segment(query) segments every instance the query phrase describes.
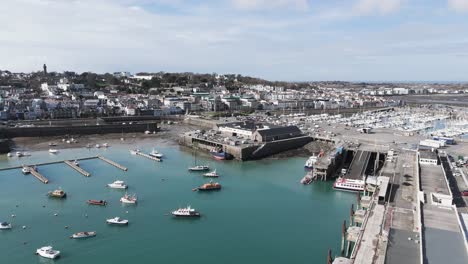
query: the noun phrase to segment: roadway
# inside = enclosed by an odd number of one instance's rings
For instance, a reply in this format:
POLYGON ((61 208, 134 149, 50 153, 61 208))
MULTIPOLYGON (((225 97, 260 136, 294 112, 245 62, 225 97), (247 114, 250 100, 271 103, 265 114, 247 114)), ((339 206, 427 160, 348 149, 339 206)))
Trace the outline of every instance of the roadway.
POLYGON ((367 151, 358 150, 354 156, 353 161, 352 161, 349 169, 344 178, 358 180, 362 180, 366 170, 371 154, 371 152, 367 151))

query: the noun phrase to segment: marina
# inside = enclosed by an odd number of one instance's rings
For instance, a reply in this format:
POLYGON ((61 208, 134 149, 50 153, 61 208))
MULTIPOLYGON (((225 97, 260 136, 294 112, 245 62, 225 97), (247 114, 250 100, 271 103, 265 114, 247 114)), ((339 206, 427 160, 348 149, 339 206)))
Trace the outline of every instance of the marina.
POLYGON ((98 156, 96 157, 118 168, 119 169, 124 170, 122 171, 127 171, 128 169, 128 168, 121 165, 113 161, 102 156, 98 156))

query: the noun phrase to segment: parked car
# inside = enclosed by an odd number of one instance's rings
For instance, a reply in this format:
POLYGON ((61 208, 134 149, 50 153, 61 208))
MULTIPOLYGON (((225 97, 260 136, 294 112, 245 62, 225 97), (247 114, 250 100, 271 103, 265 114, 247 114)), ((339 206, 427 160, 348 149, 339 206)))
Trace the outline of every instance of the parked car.
POLYGON ((468 196, 468 190, 465 190, 461 192, 461 195, 464 196, 468 196))

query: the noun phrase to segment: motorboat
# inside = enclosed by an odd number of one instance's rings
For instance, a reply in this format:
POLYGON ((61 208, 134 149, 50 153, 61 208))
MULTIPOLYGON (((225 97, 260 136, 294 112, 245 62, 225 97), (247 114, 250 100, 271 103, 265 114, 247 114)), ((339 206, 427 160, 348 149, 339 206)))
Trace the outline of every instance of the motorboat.
POLYGON ((310 156, 308 160, 306 162, 304 166, 304 168, 309 170, 313 169, 313 167, 317 161, 318 160, 318 156, 310 156))
POLYGON ((7 157, 12 157, 13 156, 12 153, 8 152, 10 153, 7 153, 7 157))
POLYGON ((51 146, 55 146, 58 145, 54 142, 51 142, 47 145, 51 146))
POLYGON ((95 146, 96 148, 100 148, 101 147, 100 144, 96 144, 95 146))
POLYGON ((197 190, 202 191, 207 191, 220 190, 222 185, 216 182, 211 181, 208 183, 206 183, 197 188, 197 190))
POLYGON ((52 259, 58 258, 60 255, 60 251, 56 250, 53 249, 52 246, 45 246, 36 250, 36 255, 40 255, 42 257, 52 259))
POLYGON ((135 155, 141 151, 138 149, 132 149, 134 150, 130 150, 130 153, 133 155, 135 155))
POLYGON ((94 231, 85 232, 87 231, 83 232, 81 232, 75 233, 70 236, 70 238, 76 239, 80 239, 85 238, 95 237, 97 233, 94 231))
POLYGON ((122 197, 121 197, 120 201, 125 204, 136 204, 137 202, 137 196, 135 195, 129 196, 131 195, 126 194, 122 197))
POLYGON ((163 156, 163 154, 158 152, 157 150, 153 149, 152 152, 149 153, 150 156, 155 157, 161 159, 163 156))
POLYGON ((191 208, 191 206, 189 206, 185 208, 180 208, 176 210, 171 212, 172 215, 176 217, 200 217, 200 213, 195 210, 196 209, 191 208))
POLYGON ((128 225, 129 221, 125 219, 121 219, 120 217, 113 217, 115 218, 108 219, 105 221, 109 224, 118 225, 128 225))
POLYGON ((118 181, 114 181, 114 182, 107 185, 108 187, 116 189, 127 189, 128 187, 125 183, 124 181, 116 180, 118 181))
POLYGON ((0 230, 8 230, 12 228, 11 224, 7 222, 0 222, 0 230))
POLYGON ((75 166, 79 167, 79 161, 78 160, 74 160, 73 163, 75 166))
POLYGON ((21 152, 16 152, 16 156, 18 157, 22 157, 25 155, 21 152))
POLYGON ((108 143, 103 143, 102 147, 103 146, 105 148, 109 147, 108 143))
POLYGON ((58 152, 58 150, 56 149, 49 149, 49 153, 53 154, 57 154, 58 152))
POLYGON ((48 192, 48 196, 54 198, 66 198, 66 194, 63 190, 59 189, 56 189, 58 190, 50 191, 48 192))
POLYGON ((203 176, 208 177, 219 177, 219 175, 215 169, 214 171, 213 171, 203 174, 203 176))
POLYGON ((209 166, 205 165, 197 165, 193 167, 191 167, 187 170, 192 171, 205 171, 209 170, 209 166))
POLYGON ((31 172, 31 168, 27 166, 23 166, 22 171, 23 174, 29 174, 31 172))
POLYGON ((107 204, 108 203, 104 200, 88 200, 87 203, 91 205, 93 205, 106 206, 107 204))

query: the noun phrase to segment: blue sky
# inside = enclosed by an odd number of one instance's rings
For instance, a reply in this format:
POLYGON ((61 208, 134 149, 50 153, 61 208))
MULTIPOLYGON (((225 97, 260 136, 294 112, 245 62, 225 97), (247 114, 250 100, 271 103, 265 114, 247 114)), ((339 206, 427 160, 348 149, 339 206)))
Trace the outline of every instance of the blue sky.
POLYGON ((19 71, 40 70, 42 63, 47 63, 50 70, 62 70, 109 72, 120 71, 157 71, 237 73, 265 78, 271 80, 303 81, 326 80, 412 81, 417 80, 468 81, 468 0, 243 0, 19 0, 0 2, 0 23, 5 26, 0 27, 0 69, 19 71))

